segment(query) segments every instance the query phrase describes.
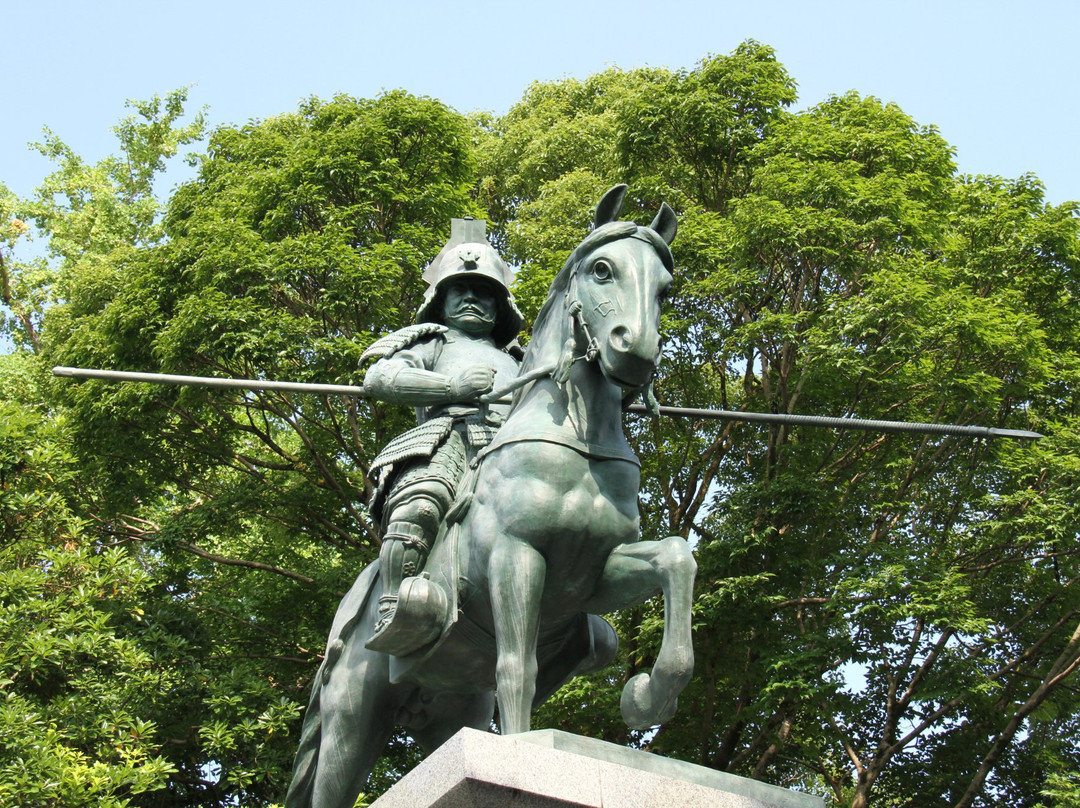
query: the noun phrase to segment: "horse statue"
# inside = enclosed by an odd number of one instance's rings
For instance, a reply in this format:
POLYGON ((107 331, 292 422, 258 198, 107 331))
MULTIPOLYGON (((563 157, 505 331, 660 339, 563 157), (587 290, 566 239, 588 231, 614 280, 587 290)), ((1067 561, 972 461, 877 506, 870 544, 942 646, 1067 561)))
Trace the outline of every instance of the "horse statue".
MULTIPOLYGON (((627 188, 620 184, 606 193, 597 207, 594 230, 575 249, 558 275, 536 320, 508 418, 468 473, 422 575, 405 580, 425 596, 413 598, 423 609, 435 604, 435 639, 415 652, 396 657, 364 647, 378 616, 378 562, 365 569, 340 604, 305 717, 286 808, 351 808, 396 725, 404 728, 429 753, 465 726, 486 731, 493 721, 496 692, 501 733, 528 732, 532 710, 573 677, 609 665, 618 646, 613 629, 599 615, 634 606, 662 591, 665 619, 662 644, 651 672, 634 675, 623 688, 620 711, 630 728, 646 728, 669 720, 692 673, 691 610, 695 562, 685 540, 676 536, 653 542, 640 539, 638 507, 640 465, 622 430, 623 403, 643 393, 652 401, 651 384, 660 354, 659 311, 671 284, 676 216, 665 203, 649 228, 617 220, 627 188)), ((402 585, 403 608, 410 595, 402 585)))

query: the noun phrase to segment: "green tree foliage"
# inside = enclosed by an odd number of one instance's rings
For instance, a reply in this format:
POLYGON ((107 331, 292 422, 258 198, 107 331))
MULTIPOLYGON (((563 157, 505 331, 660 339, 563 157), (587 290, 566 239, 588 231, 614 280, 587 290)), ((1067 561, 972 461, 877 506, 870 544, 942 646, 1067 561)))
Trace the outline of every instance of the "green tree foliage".
POLYGON ((126 552, 92 541, 85 524, 68 505, 76 487, 76 460, 65 448, 64 427, 50 420, 35 387, 31 361, 16 355, 0 357, 0 660, 0 803, 11 806, 124 806, 130 796, 162 790, 174 768, 159 752, 158 726, 147 717, 158 713, 154 701, 159 691, 168 691, 179 673, 160 652, 164 637, 148 626, 144 604, 153 585, 151 568, 126 552))
POLYGON ((0 182, 0 308, 0 339, 11 340, 13 336, 19 335, 31 342, 36 338, 36 328, 33 317, 34 313, 40 311, 40 300, 35 300, 37 284, 34 278, 25 278, 29 273, 16 263, 14 256, 17 244, 26 237, 31 227, 15 214, 20 200, 0 182))
MULTIPOLYGON (((152 249, 113 255, 105 279, 74 274, 70 284, 91 283, 98 294, 72 294, 68 304, 53 308, 50 358, 57 363, 223 375, 359 383, 359 354, 378 334, 409 321, 419 302, 418 267, 439 248, 451 217, 469 213, 470 141, 466 122, 438 103, 394 93, 373 101, 309 101, 299 112, 240 128, 221 128, 213 134, 197 180, 178 190, 163 222, 168 241, 152 249)), ((198 488, 196 513, 208 523, 225 526, 259 513, 278 531, 284 552, 297 533, 339 549, 371 546, 371 528, 364 512, 366 460, 404 420, 398 413, 384 417, 365 403, 264 394, 235 397, 151 388, 129 390, 94 385, 77 391, 79 441, 130 498, 148 495, 166 481, 188 495, 198 488), (120 429, 115 422, 118 409, 130 414, 120 429)))
POLYGON ((54 133, 46 128, 43 141, 32 145, 58 166, 45 180, 32 199, 22 204, 0 184, 0 215, 6 228, 0 235, 0 277, 3 303, 15 316, 0 318, 0 335, 14 338, 17 344, 38 350, 40 323, 45 306, 81 290, 65 288, 64 277, 78 267, 80 276, 94 275, 102 258, 123 247, 148 246, 161 240, 160 205, 153 192, 154 178, 182 146, 199 140, 205 128, 202 112, 181 126, 187 91, 177 90, 162 98, 127 102, 138 113, 124 118, 114 129, 121 151, 90 166, 54 133), (29 234, 28 220, 36 223, 38 235, 47 239, 48 254, 23 262, 13 261, 15 241, 29 234))
MULTIPOLYGON (((62 169, 35 208, 1 195, 7 329, 50 364, 357 384, 359 355, 374 338, 411 320, 424 289, 418 273, 444 242, 451 216, 486 215, 499 248, 521 268, 516 294, 531 318, 556 270, 586 230, 598 194, 619 180, 632 184, 627 215, 647 224, 662 199, 679 213, 676 289, 664 321, 668 344, 656 392, 665 404, 1035 428, 1048 437, 1030 444, 627 417, 643 466, 642 520, 645 536, 683 535, 695 544, 700 574, 694 610, 697 669, 674 721, 649 734, 627 732, 617 714, 618 685, 653 659, 662 611, 651 605, 618 617, 624 647, 616 668, 565 687, 541 712, 542 722, 827 796, 833 805, 1065 805, 1076 799, 1076 668, 1080 663, 1078 519, 1080 224, 1076 205, 1048 206, 1036 178, 958 177, 946 140, 893 105, 850 92, 795 113, 795 82, 768 47, 750 41, 691 70, 608 70, 585 79, 533 85, 505 116, 462 117, 437 102, 397 92, 371 99, 308 100, 295 113, 213 132, 197 178, 175 192, 160 220, 144 209, 159 160, 189 135, 177 106, 143 106, 120 150, 139 159, 134 194, 116 178, 105 190, 68 149, 52 149, 62 169), (27 221, 36 221, 58 257, 38 275, 12 258, 27 221)), ((299 714, 338 595, 376 551, 377 534, 365 509, 368 463, 411 415, 360 400, 63 382, 45 393, 84 481, 64 507, 78 522, 88 570, 139 568, 101 604, 50 591, 40 599, 82 620, 105 608, 100 657, 141 672, 145 652, 173 684, 152 695, 132 673, 131 715, 148 724, 130 753, 161 761, 153 782, 110 792, 142 805, 268 804, 285 788, 299 714)), ((414 754, 401 739, 372 786, 376 793, 414 754)), ((44 477, 22 476, 24 490, 49 490, 44 477)), ((63 549, 61 526, 40 533, 63 549)))

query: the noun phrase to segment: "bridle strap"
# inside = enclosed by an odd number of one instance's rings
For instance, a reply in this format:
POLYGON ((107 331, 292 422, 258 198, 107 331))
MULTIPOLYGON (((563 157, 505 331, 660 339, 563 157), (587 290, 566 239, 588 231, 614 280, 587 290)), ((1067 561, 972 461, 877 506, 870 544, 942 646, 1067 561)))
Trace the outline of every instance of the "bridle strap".
POLYGON ((583 307, 576 295, 577 273, 576 266, 571 272, 564 300, 566 309, 571 320, 571 329, 579 329, 585 338, 587 347, 584 355, 574 358, 574 362, 583 359, 588 362, 594 361, 599 354, 600 347, 598 341, 593 335, 582 313, 583 307))

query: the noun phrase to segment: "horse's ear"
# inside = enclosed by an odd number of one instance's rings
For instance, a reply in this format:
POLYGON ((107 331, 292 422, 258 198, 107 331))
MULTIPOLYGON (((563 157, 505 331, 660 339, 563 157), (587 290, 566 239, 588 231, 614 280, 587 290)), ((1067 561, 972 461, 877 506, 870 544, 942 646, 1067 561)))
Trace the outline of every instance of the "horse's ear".
POLYGON ((595 228, 610 222, 616 221, 621 211, 628 188, 627 184, 620 184, 613 187, 606 192, 597 205, 594 221, 595 228))
POLYGON ((664 202, 650 226, 669 246, 673 242, 677 232, 677 219, 673 210, 664 202))

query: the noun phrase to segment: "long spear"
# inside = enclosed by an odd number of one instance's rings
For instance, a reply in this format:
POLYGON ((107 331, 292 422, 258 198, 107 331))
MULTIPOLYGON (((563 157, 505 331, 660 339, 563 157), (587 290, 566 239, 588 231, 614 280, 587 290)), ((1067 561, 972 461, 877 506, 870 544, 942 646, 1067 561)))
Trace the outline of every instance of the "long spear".
MULTIPOLYGON (((1044 436, 1037 432, 970 425, 919 423, 839 417, 829 417, 660 406, 659 414, 671 417, 730 420, 746 422, 795 425, 892 433, 907 433, 949 435, 984 438, 1037 439, 1044 436)), ((99 379, 116 382, 123 381, 259 391, 270 390, 362 397, 367 394, 362 386, 220 378, 76 368, 58 366, 51 369, 54 375, 62 377, 99 379)), ((500 390, 482 397, 488 403, 503 399, 519 387, 550 372, 550 368, 541 368, 533 372, 517 378, 500 390)), ((628 411, 638 413, 649 412, 643 405, 632 405, 628 411)))

